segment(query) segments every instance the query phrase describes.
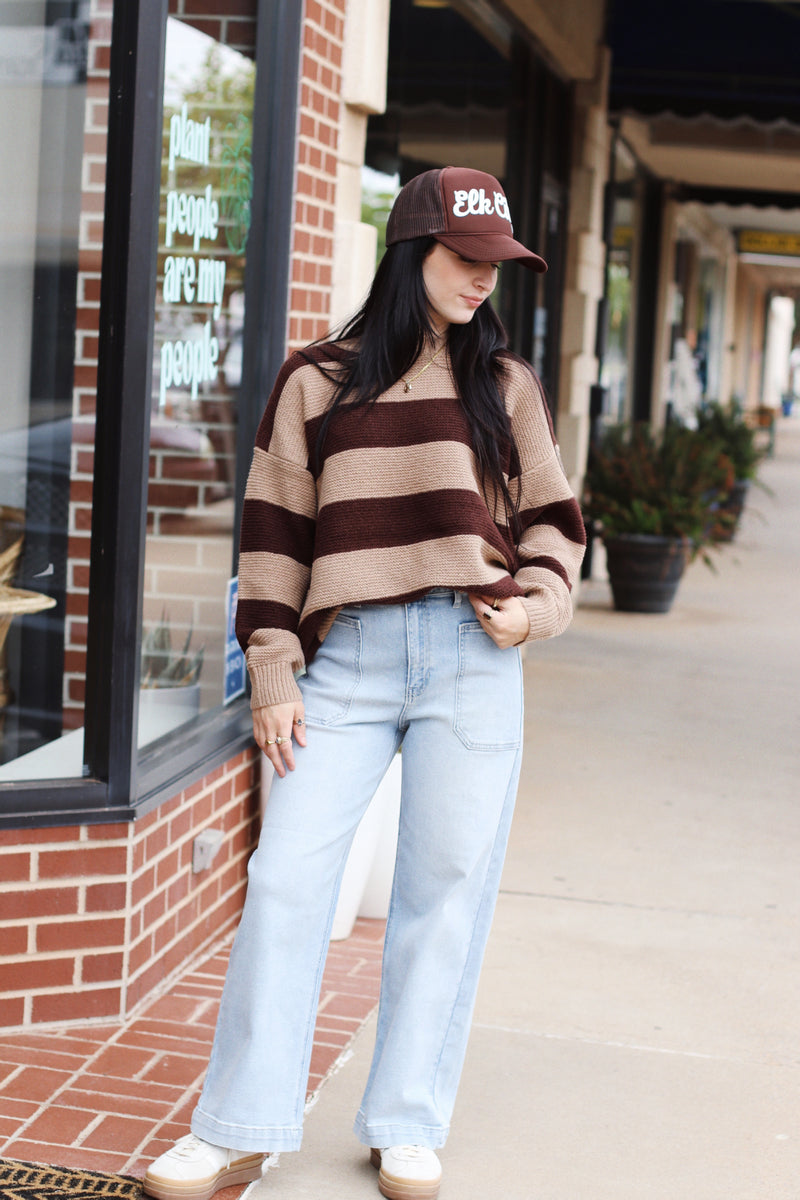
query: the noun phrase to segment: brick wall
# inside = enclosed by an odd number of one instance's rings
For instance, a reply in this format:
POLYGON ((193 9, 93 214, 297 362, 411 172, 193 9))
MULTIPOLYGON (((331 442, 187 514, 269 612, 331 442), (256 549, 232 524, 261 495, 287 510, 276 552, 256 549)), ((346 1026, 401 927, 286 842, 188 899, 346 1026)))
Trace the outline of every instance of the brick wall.
POLYGON ((330 323, 334 229, 338 145, 342 106, 341 95, 345 0, 307 0, 303 34, 294 229, 289 314, 289 343, 293 346, 303 345, 325 335, 330 323))
MULTIPOLYGON (((0 832, 0 878, 4 887, 0 916, 0 1027, 27 1028, 44 1023, 114 1020, 128 1015, 186 964, 224 936, 237 922, 245 890, 246 862, 257 835, 259 757, 254 750, 238 756, 134 824, 0 832), (192 874, 192 841, 203 828, 220 829, 226 837, 209 871, 192 874)), ((96 382, 111 0, 92 0, 92 25, 84 148, 77 321, 65 693, 65 729, 82 724, 96 382)), ((295 344, 323 336, 329 325, 345 0, 307 0, 304 28, 288 341, 295 344)), ((252 0, 171 0, 170 11, 248 54, 252 52, 252 0)), ((220 549, 208 538, 196 566, 210 565, 202 556, 220 549)), ((157 460, 151 469, 164 475, 176 467, 157 460)))
POLYGON ((224 936, 237 922, 244 896, 246 863, 258 832, 257 752, 248 750, 136 823, 28 831, 0 831, 0 877, 3 881, 3 901, 0 916, 0 1026, 13 1027, 125 1017, 184 966, 224 936), (220 850, 207 871, 192 873, 192 848, 195 837, 204 829, 217 829, 225 834, 220 850))

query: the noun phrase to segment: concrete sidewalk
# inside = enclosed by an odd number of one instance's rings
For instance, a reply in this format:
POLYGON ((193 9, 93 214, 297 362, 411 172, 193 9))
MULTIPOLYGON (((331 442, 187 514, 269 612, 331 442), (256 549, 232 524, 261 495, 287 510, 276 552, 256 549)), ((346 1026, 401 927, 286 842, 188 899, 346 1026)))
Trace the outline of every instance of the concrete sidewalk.
MULTIPOLYGON (((534 647, 526 661, 527 714, 526 759, 515 824, 451 1138, 443 1153, 442 1200, 793 1200, 800 1198, 800 952, 798 947, 800 814, 800 421, 788 419, 779 428, 776 454, 762 472, 774 494, 754 493, 736 542, 719 556, 717 575, 696 562, 683 580, 673 612, 663 617, 613 613, 606 583, 586 584, 573 627, 563 638, 534 647)), ((371 1021, 357 1040, 354 1055, 325 1086, 307 1120, 304 1150, 284 1158, 249 1194, 255 1200, 354 1200, 377 1196, 376 1177, 349 1131, 369 1062, 374 1026, 371 1021)))

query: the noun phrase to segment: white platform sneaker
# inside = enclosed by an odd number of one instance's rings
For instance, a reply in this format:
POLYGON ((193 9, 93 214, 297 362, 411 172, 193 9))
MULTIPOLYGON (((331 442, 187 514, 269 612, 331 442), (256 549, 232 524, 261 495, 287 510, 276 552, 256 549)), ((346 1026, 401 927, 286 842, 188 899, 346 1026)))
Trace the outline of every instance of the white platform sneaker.
POLYGON ((379 1169, 379 1191, 390 1200, 435 1200, 439 1192, 442 1172, 440 1163, 434 1151, 425 1147, 409 1145, 371 1150, 371 1163, 379 1169))
POLYGON ((142 1184, 145 1194, 160 1200, 210 1200, 218 1190, 224 1187, 250 1182, 260 1178, 265 1155, 218 1147, 190 1134, 182 1138, 170 1149, 152 1163, 142 1184))

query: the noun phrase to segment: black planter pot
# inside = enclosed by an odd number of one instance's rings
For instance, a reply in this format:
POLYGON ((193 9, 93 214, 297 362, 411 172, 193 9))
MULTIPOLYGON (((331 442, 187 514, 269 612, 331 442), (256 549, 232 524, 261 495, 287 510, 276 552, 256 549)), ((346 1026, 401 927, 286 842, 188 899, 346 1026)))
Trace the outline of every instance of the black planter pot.
POLYGON ((719 506, 720 513, 725 514, 725 521, 718 527, 715 537, 718 542, 731 542, 734 538, 746 501, 750 484, 750 480, 745 480, 736 481, 727 497, 719 506))
POLYGON ((607 566, 615 609, 628 612, 665 613, 670 609, 687 561, 686 545, 681 539, 642 534, 623 534, 605 539, 607 566))

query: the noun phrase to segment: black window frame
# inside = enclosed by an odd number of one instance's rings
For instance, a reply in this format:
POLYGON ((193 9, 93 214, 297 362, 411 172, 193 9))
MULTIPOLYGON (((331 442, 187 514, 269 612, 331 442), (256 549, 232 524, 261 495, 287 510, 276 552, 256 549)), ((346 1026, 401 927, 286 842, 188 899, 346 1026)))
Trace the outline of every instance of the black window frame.
MULTIPOLYGON (((205 715, 140 752, 136 745, 148 472, 151 370, 154 328, 165 40, 168 0, 117 0, 114 6, 110 63, 108 144, 101 285, 95 459, 92 514, 83 778, 0 782, 0 829, 119 822, 144 814, 241 751, 253 741, 248 697, 205 715)), ((253 177, 252 220, 247 249, 242 383, 237 417, 236 496, 232 574, 238 555, 238 531, 246 474, 264 402, 284 358, 288 315, 296 142, 295 137, 302 41, 302 7, 293 0, 257 0, 256 83, 252 151, 253 177)))

